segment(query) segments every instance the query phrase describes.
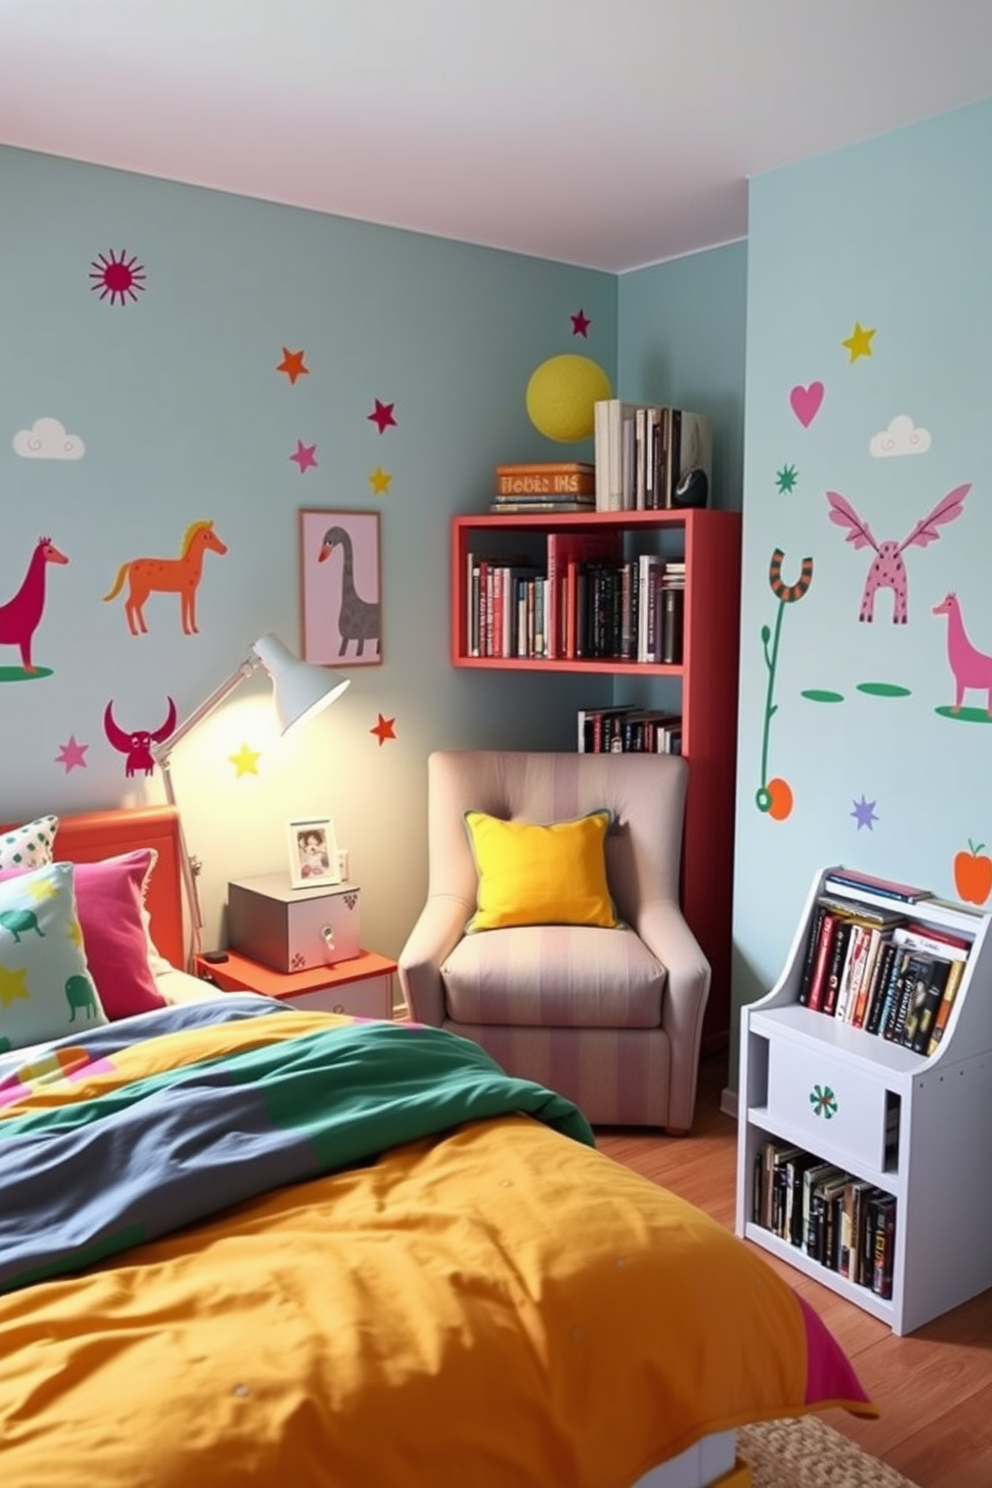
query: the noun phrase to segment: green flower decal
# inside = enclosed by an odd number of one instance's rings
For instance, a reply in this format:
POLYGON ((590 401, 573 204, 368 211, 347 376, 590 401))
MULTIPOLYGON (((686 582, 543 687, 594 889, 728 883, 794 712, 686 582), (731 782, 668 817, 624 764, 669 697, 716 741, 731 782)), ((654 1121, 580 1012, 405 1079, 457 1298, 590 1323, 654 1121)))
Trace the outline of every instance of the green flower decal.
POLYGON ((817 1084, 810 1093, 809 1098, 815 1114, 829 1120, 836 1114, 838 1107, 837 1098, 830 1087, 817 1084))

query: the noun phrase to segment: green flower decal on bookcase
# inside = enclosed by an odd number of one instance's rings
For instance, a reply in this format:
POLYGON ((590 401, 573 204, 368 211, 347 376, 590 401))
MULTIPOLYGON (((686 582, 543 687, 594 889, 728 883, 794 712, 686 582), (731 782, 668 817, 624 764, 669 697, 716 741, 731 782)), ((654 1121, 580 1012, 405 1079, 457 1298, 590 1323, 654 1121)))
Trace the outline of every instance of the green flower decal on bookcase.
POLYGON ((815 1114, 829 1120, 835 1115, 838 1109, 837 1097, 829 1086, 816 1084, 809 1095, 809 1100, 814 1109, 815 1114))

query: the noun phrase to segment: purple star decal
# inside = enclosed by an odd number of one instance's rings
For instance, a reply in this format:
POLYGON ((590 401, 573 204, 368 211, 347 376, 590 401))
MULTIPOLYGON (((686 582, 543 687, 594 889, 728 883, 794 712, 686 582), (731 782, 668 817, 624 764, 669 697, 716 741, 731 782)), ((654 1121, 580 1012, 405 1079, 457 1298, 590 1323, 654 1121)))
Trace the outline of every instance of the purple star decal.
POLYGON ((316 444, 306 445, 298 439, 296 451, 288 458, 292 461, 297 463, 301 474, 311 467, 317 467, 318 463, 316 459, 316 444))
POLYGON ((374 411, 367 416, 368 420, 376 423, 379 433, 383 434, 388 426, 397 426, 397 422, 393 412, 396 403, 383 403, 376 397, 374 411))
POLYGON ((856 819, 858 830, 866 826, 870 831, 878 818, 875 811, 876 802, 868 802, 863 794, 860 802, 854 802, 851 816, 856 819))
POLYGON ((578 313, 571 315, 572 325, 572 334, 587 337, 587 333, 591 322, 581 308, 578 313))

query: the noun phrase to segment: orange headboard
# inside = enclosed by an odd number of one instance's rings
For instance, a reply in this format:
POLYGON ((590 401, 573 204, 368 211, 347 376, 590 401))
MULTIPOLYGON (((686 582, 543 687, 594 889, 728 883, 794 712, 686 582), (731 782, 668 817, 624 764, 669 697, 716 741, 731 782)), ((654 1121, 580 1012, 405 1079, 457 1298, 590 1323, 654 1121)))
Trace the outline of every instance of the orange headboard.
POLYGON ((57 861, 90 862, 149 846, 157 851, 158 859, 149 884, 147 906, 150 916, 152 937, 159 952, 178 969, 186 965, 178 810, 169 805, 132 808, 118 808, 60 816, 54 844, 54 856, 57 861))

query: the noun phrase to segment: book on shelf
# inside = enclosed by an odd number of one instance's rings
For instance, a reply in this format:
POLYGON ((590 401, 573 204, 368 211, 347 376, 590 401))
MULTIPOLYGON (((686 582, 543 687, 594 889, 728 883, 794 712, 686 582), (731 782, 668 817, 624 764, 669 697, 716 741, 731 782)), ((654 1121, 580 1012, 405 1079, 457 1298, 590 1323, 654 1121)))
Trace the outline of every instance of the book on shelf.
POLYGON ((577 711, 577 753, 622 752, 622 726, 624 718, 634 709, 634 705, 603 705, 577 711))
POLYGON ((869 1198, 869 1217, 868 1226, 871 1236, 872 1252, 871 1291, 883 1299, 891 1299, 893 1290, 896 1212, 897 1204, 894 1196, 884 1193, 869 1198))
POLYGON ((862 1025, 868 1033, 877 1034, 893 965, 900 951, 889 933, 880 947, 862 1025))
POLYGON ((805 1169, 803 1176, 802 1219, 802 1250, 813 1259, 819 1259, 822 1251, 823 1229, 822 1191, 825 1184, 844 1176, 843 1169, 827 1161, 820 1161, 805 1169))
POLYGON ((929 978, 931 964, 925 954, 907 948, 907 957, 900 974, 899 983, 886 1026, 883 1032, 885 1038, 897 1044, 905 1044, 907 1023, 911 1010, 916 1008, 922 1000, 929 978))
POLYGON ((908 1046, 918 1053, 927 1054, 935 1023, 937 1012, 941 1003, 953 963, 945 958, 931 957, 930 975, 924 990, 911 1007, 907 1020, 905 1039, 908 1046))
POLYGON ((862 890, 883 897, 911 904, 933 897, 931 891, 842 867, 835 867, 828 871, 824 879, 824 890, 846 889, 862 890))
POLYGON ((929 1056, 936 1052, 947 1025, 965 969, 965 962, 955 959, 950 964, 948 975, 942 996, 935 1015, 929 1041, 925 1052, 929 1056))
POLYGON ((829 973, 834 939, 838 925, 843 922, 843 917, 825 906, 823 918, 818 927, 818 941, 816 955, 806 998, 806 1005, 812 1010, 822 1012, 827 981, 829 973))
POLYGON ((495 466, 496 496, 530 496, 559 495, 564 496, 595 495, 596 469, 594 462, 535 462, 519 464, 503 464, 495 466))
POLYGON ((548 532, 546 539, 546 578, 548 607, 546 641, 547 654, 550 660, 584 653, 576 649, 579 645, 578 589, 577 585, 578 569, 573 572, 573 584, 565 594, 569 563, 574 562, 581 567, 594 562, 620 563, 622 556, 622 533, 618 531, 599 532, 548 532), (572 651, 566 651, 566 630, 571 637, 572 651), (565 610, 570 598, 571 610, 565 610), (567 625, 570 613, 571 628, 567 625))
POLYGON ((488 511, 495 515, 589 513, 596 511, 594 497, 585 498, 579 497, 541 497, 536 499, 512 497, 497 497, 489 504, 488 511))
POLYGON ((712 489, 712 425, 709 416, 669 407, 661 410, 662 416, 660 439, 661 452, 659 477, 657 481, 659 508, 670 509, 676 505, 675 492, 681 477, 690 470, 702 470, 706 477, 707 490, 712 489))
POLYGON ((709 488, 712 478, 712 424, 709 416, 656 404, 609 399, 594 404, 594 428, 597 510, 608 511, 673 509, 676 505, 676 491, 681 477, 689 470, 703 470, 709 488))
POLYGON ((832 942, 830 962, 820 1010, 827 1016, 835 1016, 842 982, 847 965, 847 959, 854 927, 853 921, 847 916, 838 916, 832 942))
POLYGON ((839 975, 834 1016, 840 1021, 851 1021, 853 1006, 856 1001, 863 973, 870 935, 870 928, 852 917, 843 967, 839 975))

